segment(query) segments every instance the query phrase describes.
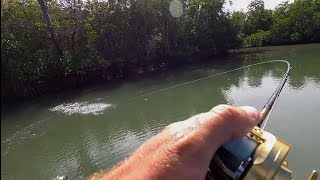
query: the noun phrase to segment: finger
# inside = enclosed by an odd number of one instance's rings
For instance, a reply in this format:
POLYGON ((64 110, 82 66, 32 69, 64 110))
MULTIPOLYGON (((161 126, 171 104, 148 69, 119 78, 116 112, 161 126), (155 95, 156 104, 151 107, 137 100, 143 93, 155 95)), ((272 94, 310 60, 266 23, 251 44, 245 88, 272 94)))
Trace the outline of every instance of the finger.
POLYGON ((260 115, 258 111, 256 111, 258 110, 250 106, 241 106, 240 108, 246 112, 248 117, 249 117, 249 121, 250 119, 252 124, 253 123, 254 125, 258 125, 256 124, 259 123, 259 119, 260 119, 259 117, 260 115))
POLYGON ((209 112, 196 115, 184 121, 177 122, 170 125, 167 129, 169 133, 175 135, 171 140, 177 141, 183 139, 187 139, 186 143, 187 142, 196 141, 202 141, 202 143, 207 144, 210 140, 210 142, 214 141, 213 146, 220 145, 220 146, 230 140, 239 138, 243 136, 247 133, 258 123, 259 119, 259 115, 258 111, 254 108, 249 106, 238 107, 234 107, 227 105, 218 105, 210 110, 209 112))
POLYGON ((250 106, 234 107, 227 105, 219 105, 210 110, 212 114, 212 119, 222 126, 221 128, 225 130, 226 134, 226 136, 232 139, 235 139, 243 136, 251 130, 254 126, 258 124, 259 120, 259 112, 254 108, 250 106))

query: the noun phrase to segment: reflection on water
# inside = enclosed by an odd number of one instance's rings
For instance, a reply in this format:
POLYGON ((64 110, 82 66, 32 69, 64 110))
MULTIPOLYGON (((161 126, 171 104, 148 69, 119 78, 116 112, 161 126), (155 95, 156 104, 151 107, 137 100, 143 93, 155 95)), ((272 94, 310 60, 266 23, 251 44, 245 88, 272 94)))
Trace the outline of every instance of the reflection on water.
POLYGON ((289 165, 297 179, 306 179, 312 169, 320 169, 319 160, 320 144, 310 141, 310 137, 320 137, 318 129, 320 123, 319 118, 320 94, 319 53, 314 46, 319 48, 319 45, 275 47, 261 53, 240 55, 223 60, 220 64, 215 63, 193 66, 133 82, 120 83, 112 87, 100 86, 88 88, 72 95, 55 97, 49 97, 24 104, 9 111, 1 112, 1 177, 5 179, 51 179, 59 175, 67 175, 73 179, 84 179, 94 172, 104 168, 109 168, 126 157, 146 140, 170 123, 188 118, 192 115, 211 109, 214 105, 225 103, 236 105, 251 105, 261 109, 280 81, 287 66, 283 63, 274 63, 259 65, 190 84, 133 99, 129 98, 139 95, 217 73, 236 68, 241 66, 274 59, 287 59, 291 61, 293 67, 290 78, 283 90, 267 125, 267 130, 292 144, 292 148, 289 154, 289 165))

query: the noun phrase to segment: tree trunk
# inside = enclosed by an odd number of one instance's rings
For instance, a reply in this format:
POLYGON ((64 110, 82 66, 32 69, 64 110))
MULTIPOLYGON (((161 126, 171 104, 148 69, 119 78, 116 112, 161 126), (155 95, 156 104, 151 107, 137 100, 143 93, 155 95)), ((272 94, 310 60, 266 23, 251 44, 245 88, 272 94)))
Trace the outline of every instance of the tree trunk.
POLYGON ((169 42, 170 44, 169 39, 169 21, 167 18, 166 23, 166 39, 167 53, 168 55, 170 52, 170 46, 169 42))
POLYGON ((61 57, 63 56, 63 52, 62 48, 61 43, 59 40, 58 36, 52 24, 52 22, 50 16, 49 16, 47 8, 44 2, 44 0, 37 0, 40 6, 41 10, 43 14, 43 16, 48 26, 53 40, 59 56, 59 65, 61 62, 61 57))

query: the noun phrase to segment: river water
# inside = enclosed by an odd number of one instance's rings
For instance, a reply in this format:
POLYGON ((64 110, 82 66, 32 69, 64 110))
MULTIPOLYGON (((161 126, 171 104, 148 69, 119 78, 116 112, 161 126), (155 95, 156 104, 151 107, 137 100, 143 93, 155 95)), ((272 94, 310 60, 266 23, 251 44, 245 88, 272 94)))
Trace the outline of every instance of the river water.
POLYGON ((21 103, 14 107, 1 109, 1 179, 23 180, 48 179, 54 178, 58 175, 67 175, 72 179, 84 179, 100 169, 109 168, 126 157, 147 139, 158 132, 164 127, 170 123, 185 119, 195 114, 208 110, 218 104, 225 103, 237 106, 248 105, 261 109, 279 83, 286 69, 286 64, 277 62, 254 66, 181 86, 160 91, 158 90, 246 65, 277 59, 287 59, 291 62, 293 67, 290 78, 283 90, 265 129, 292 144, 288 157, 289 165, 296 179, 306 179, 313 169, 320 170, 320 130, 320 44, 309 44, 292 46, 268 47, 258 53, 237 55, 224 58, 213 58, 211 62, 198 65, 192 65, 150 77, 135 79, 120 83, 105 85, 93 86, 50 96, 38 98, 31 101, 21 103))

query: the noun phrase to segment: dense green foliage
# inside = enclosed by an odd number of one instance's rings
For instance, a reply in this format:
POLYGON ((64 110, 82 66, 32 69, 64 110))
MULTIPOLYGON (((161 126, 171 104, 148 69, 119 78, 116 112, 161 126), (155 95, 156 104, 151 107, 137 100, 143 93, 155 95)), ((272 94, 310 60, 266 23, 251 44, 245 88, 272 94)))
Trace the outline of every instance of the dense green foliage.
POLYGON ((79 83, 94 79, 110 79, 124 76, 128 74, 155 71, 162 69, 171 64, 178 64, 190 59, 198 54, 197 58, 224 52, 228 49, 243 47, 251 47, 272 44, 310 42, 320 42, 320 0, 296 0, 294 4, 285 3, 281 4, 273 11, 265 9, 263 1, 255 0, 248 7, 248 12, 225 12, 223 8, 225 0, 214 0, 210 1, 202 0, 111 0, 105 1, 59 0, 51 0, 46 2, 54 27, 62 44, 63 56, 59 56, 53 42, 49 29, 44 20, 42 12, 36 0, 1 0, 1 97, 25 97, 35 95, 42 91, 47 91, 64 86, 74 86, 79 83))
POLYGON ((320 38, 320 0, 296 0, 294 3, 290 4, 287 2, 278 5, 274 11, 264 9, 264 4, 262 0, 257 0, 252 2, 249 6, 249 11, 246 15, 247 17, 244 24, 244 34, 248 36, 244 40, 244 47, 258 46, 270 44, 304 43, 307 42, 319 42, 320 38))

